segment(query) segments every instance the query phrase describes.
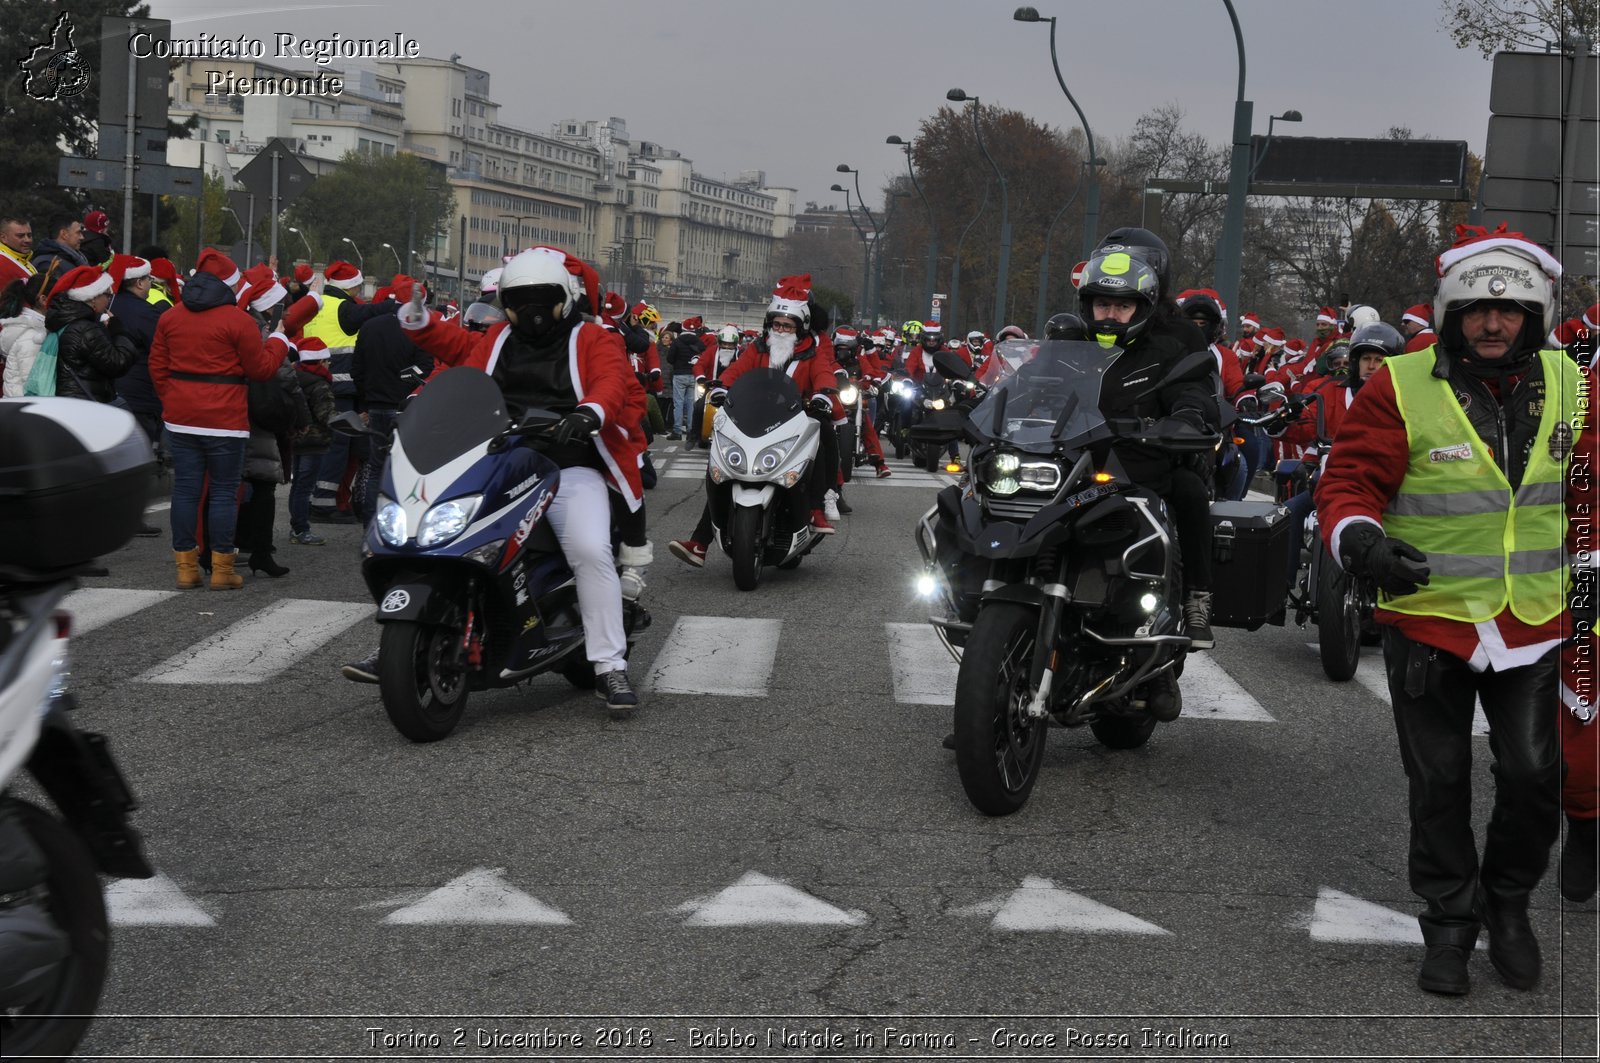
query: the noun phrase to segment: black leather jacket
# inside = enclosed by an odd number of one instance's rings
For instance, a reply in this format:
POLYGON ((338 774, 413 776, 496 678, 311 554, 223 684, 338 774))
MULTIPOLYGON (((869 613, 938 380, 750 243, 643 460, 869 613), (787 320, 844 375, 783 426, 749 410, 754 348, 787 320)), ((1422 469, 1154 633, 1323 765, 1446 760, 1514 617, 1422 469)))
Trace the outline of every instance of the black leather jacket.
POLYGON ((113 381, 128 372, 138 357, 137 346, 124 333, 121 325, 113 317, 111 326, 103 326, 89 305, 61 294, 51 300, 45 314, 46 330, 59 334, 56 392, 57 396, 84 398, 99 402, 110 402, 117 396, 113 381))

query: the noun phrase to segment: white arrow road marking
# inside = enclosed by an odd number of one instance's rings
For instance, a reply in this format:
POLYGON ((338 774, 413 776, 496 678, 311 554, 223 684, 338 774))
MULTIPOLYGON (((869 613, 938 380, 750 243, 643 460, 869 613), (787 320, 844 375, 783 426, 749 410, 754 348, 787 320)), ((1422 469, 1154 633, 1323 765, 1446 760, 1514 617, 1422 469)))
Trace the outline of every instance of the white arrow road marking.
POLYGON ((65 598, 62 605, 73 614, 72 628, 75 635, 84 634, 133 614, 166 599, 177 596, 177 591, 140 590, 99 588, 87 588, 75 591, 65 598))
POLYGON ((1206 654, 1189 654, 1184 664, 1184 672, 1179 681, 1183 704, 1180 719, 1239 720, 1265 722, 1275 722, 1274 717, 1217 663, 1206 654))
POLYGON ((373 616, 371 604, 311 600, 283 599, 236 623, 216 635, 185 650, 138 677, 137 681, 166 684, 256 684, 271 679, 359 620, 373 616))
POLYGON ((658 693, 766 697, 782 628, 782 620, 700 616, 680 616, 644 678, 643 688, 658 693))
MULTIPOLYGON (((504 869, 476 868, 428 893, 420 899, 389 914, 382 922, 393 925, 571 925, 572 921, 565 913, 542 902, 511 885, 504 879, 504 869)), ((407 897, 388 903, 403 903, 407 897)))
POLYGON ((118 926, 215 926, 215 920, 186 895, 173 881, 162 874, 149 879, 120 879, 112 881, 106 888, 105 897, 110 924, 118 926))
POLYGON ((1006 931, 1066 931, 1171 936, 1170 931, 1117 909, 1056 886, 1051 879, 1027 875, 1018 889, 983 902, 955 910, 950 914, 970 916, 993 916, 990 929, 1006 931))
POLYGON ((697 898, 677 907, 674 911, 689 914, 683 925, 704 927, 772 925, 858 926, 868 922, 865 912, 837 908, 782 882, 752 871, 747 873, 734 884, 708 898, 697 898))
POLYGON ((1420 945, 1424 943, 1419 924, 1415 918, 1331 888, 1323 887, 1319 891, 1310 927, 1312 940, 1334 942, 1420 945))
MULTIPOLYGON (((1385 703, 1390 703, 1390 693, 1383 655, 1380 651, 1376 653, 1363 653, 1359 660, 1354 680, 1385 703)), ((1471 733, 1475 735, 1488 735, 1489 726, 1480 701, 1475 706, 1471 733)), ((1313 650, 1319 650, 1318 643, 1306 643, 1313 650)))
POLYGON ((887 623, 885 627, 890 647, 890 660, 896 701, 900 703, 953 706, 959 666, 942 644, 932 626, 926 623, 887 623))

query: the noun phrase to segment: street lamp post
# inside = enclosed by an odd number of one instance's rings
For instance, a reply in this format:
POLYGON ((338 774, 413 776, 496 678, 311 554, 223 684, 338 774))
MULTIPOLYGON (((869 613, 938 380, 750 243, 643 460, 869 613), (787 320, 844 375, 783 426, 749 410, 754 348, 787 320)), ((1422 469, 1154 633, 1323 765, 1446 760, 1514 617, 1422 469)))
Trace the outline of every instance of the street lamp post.
MULTIPOLYGON (((1085 134, 1088 156, 1091 161, 1096 159, 1095 147, 1091 128, 1083 111, 1067 87, 1059 65, 1056 41, 1057 17, 1042 17, 1036 8, 1026 6, 1017 8, 1013 16, 1016 21, 1028 23, 1047 21, 1050 25, 1050 49, 1052 65, 1058 84, 1077 114, 1085 134)), ((1098 237, 1099 186, 1098 177, 1091 162, 1090 182, 1085 199, 1083 257, 1088 258, 1098 237)))
MULTIPOLYGON (((1084 172, 1080 169, 1080 177, 1072 193, 1052 219, 1046 231, 1040 262, 1040 274, 1035 336, 1043 338, 1047 317, 1047 306, 1051 237, 1056 224, 1075 200, 1084 185, 1084 172)), ((1091 171, 1105 160, 1093 159, 1085 164, 1085 168, 1091 171)))
POLYGON ((883 263, 882 235, 887 235, 896 200, 903 198, 909 198, 909 194, 902 191, 891 191, 889 194, 885 220, 880 234, 875 237, 873 246, 874 256, 874 292, 875 300, 872 306, 873 319, 872 323, 874 328, 878 327, 883 301, 882 289, 883 263))
MULTIPOLYGON (((502 213, 497 217, 515 220, 519 246, 521 242, 521 230, 523 221, 530 218, 535 218, 539 215, 522 215, 502 213)), ((502 230, 502 251, 503 257, 510 254, 509 246, 506 235, 502 230)))
POLYGON ((300 238, 307 251, 307 265, 313 265, 315 256, 303 231, 295 227, 287 227, 287 231, 294 233, 300 238))
POLYGON ((405 273, 405 267, 402 263, 397 251, 392 244, 385 242, 380 245, 390 250, 396 262, 397 272, 402 274, 405 273))
POLYGON ((999 258, 994 311, 994 333, 1004 326, 1005 305, 1011 242, 1011 233, 1009 221, 1007 181, 987 149, 982 137, 979 113, 981 106, 980 97, 966 94, 961 88, 953 88, 947 92, 946 98, 953 102, 971 102, 975 105, 972 113, 975 136, 980 150, 989 164, 999 182, 1001 194, 1001 224, 999 258))
MULTIPOLYGON (((938 233, 934 213, 918 181, 912 164, 911 153, 912 144, 895 135, 891 135, 886 140, 886 144, 901 146, 905 152, 908 170, 914 188, 921 199, 928 216, 930 237, 927 256, 926 275, 922 307, 931 309, 932 297, 936 287, 936 266, 938 255, 938 233)), ((924 311, 918 310, 919 315, 924 311)))
MULTIPOLYGON (((950 320, 947 326, 947 335, 954 335, 955 323, 955 316, 958 312, 962 254, 965 239, 986 210, 992 181, 986 180, 984 191, 978 210, 963 230, 958 240, 952 264, 949 312, 950 320)), ((941 325, 945 323, 941 317, 941 325)))
POLYGON ((364 274, 365 270, 364 263, 364 258, 358 247, 352 239, 347 237, 341 237, 341 242, 348 243, 354 251, 358 260, 358 267, 364 274))
POLYGON ((1244 98, 1246 79, 1246 61, 1242 33, 1232 0, 1223 0, 1232 24, 1236 42, 1238 77, 1234 116, 1228 199, 1222 232, 1218 243, 1215 270, 1216 287, 1225 305, 1237 306, 1241 270, 1243 233, 1250 172, 1250 138, 1254 105, 1244 98))
POLYGON ((870 276, 871 253, 866 232, 856 220, 850 199, 850 191, 841 185, 836 183, 830 186, 830 190, 844 193, 846 201, 847 211, 853 226, 856 230, 863 243, 863 273, 860 312, 864 314, 866 309, 870 276))
POLYGON ((873 272, 873 262, 880 254, 881 229, 866 203, 860 187, 859 171, 842 163, 836 166, 836 172, 851 173, 854 179, 857 200, 873 229, 872 242, 866 263, 867 271, 867 284, 864 311, 870 309, 873 315, 873 325, 877 326, 877 310, 878 294, 876 290, 877 284, 872 280, 873 272))
POLYGON ((1281 115, 1274 115, 1269 117, 1269 124, 1268 133, 1260 152, 1252 161, 1250 169, 1250 177, 1253 182, 1256 172, 1270 149, 1273 135, 1273 127, 1277 121, 1293 122, 1297 123, 1303 120, 1303 115, 1297 110, 1290 109, 1281 115))
POLYGON ((245 239, 246 245, 245 260, 247 265, 253 257, 253 246, 252 235, 231 207, 224 205, 221 209, 231 217, 239 227, 245 239))

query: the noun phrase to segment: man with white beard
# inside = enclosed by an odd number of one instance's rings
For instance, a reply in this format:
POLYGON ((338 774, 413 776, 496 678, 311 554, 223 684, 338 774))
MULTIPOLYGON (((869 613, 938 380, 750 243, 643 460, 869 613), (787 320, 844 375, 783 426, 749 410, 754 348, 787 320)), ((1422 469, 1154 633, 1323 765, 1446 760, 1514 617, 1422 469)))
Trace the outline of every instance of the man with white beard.
MULTIPOLYGON (((776 287, 765 318, 763 334, 746 347, 709 390, 706 401, 719 406, 729 386, 747 371, 759 368, 779 369, 791 378, 813 411, 837 424, 844 423, 844 411, 836 396, 838 365, 811 330, 810 280, 809 274, 781 278, 776 287)), ((835 530, 824 512, 824 496, 837 479, 837 462, 815 461, 808 485, 812 526, 818 534, 832 534, 835 530)), ((668 545, 673 555, 695 567, 703 567, 711 534, 711 521, 708 505, 691 539, 673 541, 668 545)))

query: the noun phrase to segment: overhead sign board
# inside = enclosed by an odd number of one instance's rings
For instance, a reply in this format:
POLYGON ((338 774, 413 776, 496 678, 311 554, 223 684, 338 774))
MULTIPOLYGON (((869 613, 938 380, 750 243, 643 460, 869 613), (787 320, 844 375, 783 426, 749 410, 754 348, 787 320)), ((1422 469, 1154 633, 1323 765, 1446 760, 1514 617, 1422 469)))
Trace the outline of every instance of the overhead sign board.
POLYGON ((99 118, 101 126, 127 127, 129 63, 134 65, 134 108, 137 126, 165 130, 168 115, 169 91, 169 61, 156 55, 169 50, 171 27, 169 19, 106 17, 101 19, 101 69, 99 77, 100 107, 99 118))
POLYGON ((1579 102, 1577 117, 1600 121, 1600 92, 1596 80, 1596 64, 1591 62, 1576 64, 1583 68, 1574 76, 1572 57, 1558 53, 1499 52, 1494 56, 1489 108, 1494 115, 1559 118, 1566 116, 1571 101, 1579 102), (1573 85, 1573 76, 1583 79, 1581 85, 1573 85))
POLYGON ((235 174, 235 179, 248 190, 257 196, 258 206, 265 210, 271 210, 270 201, 273 190, 274 166, 277 172, 278 211, 285 209, 310 187, 315 178, 308 168, 297 158, 292 146, 277 137, 266 142, 255 157, 235 174))
POLYGON ((1255 161, 1251 184, 1301 186, 1300 195, 1318 195, 1318 186, 1357 186, 1370 190, 1366 195, 1381 199, 1383 186, 1438 188, 1440 199, 1465 199, 1467 146, 1465 141, 1328 138, 1314 137, 1252 136, 1250 157, 1255 161))

